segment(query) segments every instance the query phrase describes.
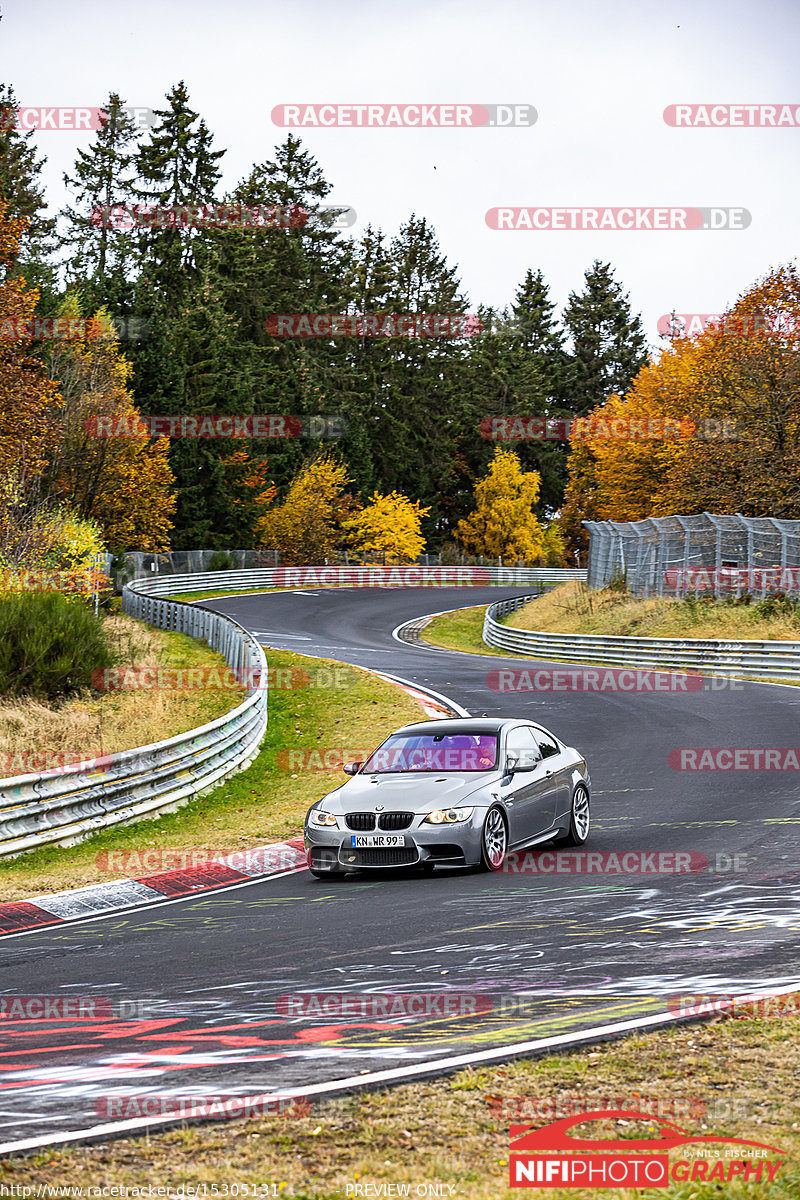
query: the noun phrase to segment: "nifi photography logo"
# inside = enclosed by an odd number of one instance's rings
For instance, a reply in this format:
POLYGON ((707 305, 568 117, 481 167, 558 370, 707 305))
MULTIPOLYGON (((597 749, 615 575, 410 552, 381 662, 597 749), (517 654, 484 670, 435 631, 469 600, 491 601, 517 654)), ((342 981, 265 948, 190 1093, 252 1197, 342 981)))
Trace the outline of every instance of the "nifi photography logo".
POLYGON ((770 1184, 786 1159, 786 1153, 762 1143, 711 1135, 696 1136, 674 1124, 637 1111, 610 1109, 572 1115, 539 1128, 526 1125, 510 1125, 509 1183, 511 1187, 558 1188, 667 1188, 671 1182, 706 1182, 719 1184, 736 1180, 759 1184, 770 1184), (651 1138, 615 1139, 572 1135, 571 1128, 595 1121, 644 1122, 657 1130, 651 1138), (689 1146, 693 1148, 670 1164, 669 1151, 689 1146))

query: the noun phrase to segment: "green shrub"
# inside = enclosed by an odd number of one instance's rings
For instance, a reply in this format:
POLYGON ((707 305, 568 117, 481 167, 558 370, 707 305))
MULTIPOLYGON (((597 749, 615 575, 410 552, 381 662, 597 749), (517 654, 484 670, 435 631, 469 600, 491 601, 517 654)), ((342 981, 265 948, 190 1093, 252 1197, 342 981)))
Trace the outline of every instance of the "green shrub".
POLYGON ((209 571, 218 571, 232 569, 233 563, 230 557, 225 551, 218 550, 213 552, 210 558, 208 568, 209 571))
POLYGON ((58 591, 22 592, 0 597, 0 696, 29 695, 48 700, 54 700, 90 687, 93 672, 113 665, 116 658, 110 647, 101 621, 88 609, 77 603, 67 601, 58 591))
POLYGON ((788 597, 784 592, 769 593, 754 606, 755 612, 760 616, 768 619, 779 617, 797 617, 800 611, 797 602, 788 597))

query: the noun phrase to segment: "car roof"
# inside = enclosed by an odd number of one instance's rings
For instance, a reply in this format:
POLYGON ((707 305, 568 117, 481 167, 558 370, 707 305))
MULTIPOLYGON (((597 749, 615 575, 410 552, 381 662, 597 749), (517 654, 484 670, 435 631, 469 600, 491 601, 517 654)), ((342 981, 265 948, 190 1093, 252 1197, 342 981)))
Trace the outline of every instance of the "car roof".
POLYGON ((425 722, 410 723, 397 729, 394 733, 403 733, 412 732, 416 734, 431 735, 475 733, 499 734, 504 728, 521 723, 530 723, 526 719, 492 718, 461 718, 433 720, 425 722))

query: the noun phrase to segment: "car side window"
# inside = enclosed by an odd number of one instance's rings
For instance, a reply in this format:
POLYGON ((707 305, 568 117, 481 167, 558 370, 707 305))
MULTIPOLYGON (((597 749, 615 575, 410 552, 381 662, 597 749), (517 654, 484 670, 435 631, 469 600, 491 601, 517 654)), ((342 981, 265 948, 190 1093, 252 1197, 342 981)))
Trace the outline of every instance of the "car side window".
POLYGON ((532 728, 523 726, 511 730, 507 736, 506 752, 507 756, 515 756, 519 767, 530 767, 536 764, 540 759, 539 749, 532 728))
POLYGON ((536 731, 535 735, 537 740, 542 759, 546 759, 560 753, 560 749, 552 738, 540 731, 536 731))

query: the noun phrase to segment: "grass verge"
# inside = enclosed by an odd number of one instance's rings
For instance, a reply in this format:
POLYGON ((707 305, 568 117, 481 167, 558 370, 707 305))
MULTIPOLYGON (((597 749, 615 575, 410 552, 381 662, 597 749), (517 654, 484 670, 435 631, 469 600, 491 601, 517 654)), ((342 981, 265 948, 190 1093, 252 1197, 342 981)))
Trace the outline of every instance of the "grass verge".
POLYGON ((420 705, 402 690, 358 668, 270 649, 266 651, 271 677, 277 682, 270 690, 268 727, 259 755, 247 769, 173 813, 109 829, 73 847, 46 847, 12 860, 0 860, 0 901, 25 898, 116 878, 147 874, 160 868, 132 862, 126 855, 162 854, 165 869, 236 850, 242 850, 302 833, 303 817, 313 800, 344 780, 340 765, 323 768, 322 750, 344 759, 359 757, 357 751, 374 747, 397 726, 420 718, 420 705), (310 763, 292 768, 285 758, 289 751, 307 750, 310 763))
POLYGON ((482 634, 486 605, 456 610, 436 617, 421 630, 420 636, 422 640, 439 647, 458 651, 464 653, 510 657, 514 656, 487 646, 482 639, 482 634))
POLYGON ((279 588, 262 587, 247 589, 234 589, 228 588, 209 591, 200 590, 174 594, 170 594, 169 599, 188 602, 205 600, 242 595, 248 595, 287 590, 279 588))
POLYGON ((800 609, 780 602, 738 603, 732 600, 707 600, 660 598, 638 599, 612 589, 592 590, 580 581, 570 581, 552 590, 509 616, 506 623, 513 628, 534 629, 561 634, 593 634, 605 636, 625 636, 744 640, 800 640, 800 609))
MULTIPOLYGON (((488 1200, 520 1194, 508 1187, 509 1123, 540 1126, 561 1115, 630 1105, 687 1129, 691 1135, 742 1138, 777 1147, 788 1157, 772 1182, 675 1182, 665 1189, 529 1188, 524 1194, 553 1200, 645 1200, 649 1197, 670 1200, 795 1200, 800 1193, 800 1093, 800 1018, 792 1015, 769 1019, 742 1013, 556 1055, 460 1072, 446 1078, 312 1105, 310 1114, 297 1117, 271 1116, 183 1128, 99 1145, 62 1148, 0 1163, 0 1184, 26 1186, 32 1183, 79 1187, 93 1185, 185 1187, 183 1193, 233 1195, 232 1186, 248 1184, 250 1195, 279 1195, 302 1200, 344 1200, 348 1196, 402 1195, 398 1185, 409 1185, 409 1196, 451 1196, 460 1200, 488 1200)), ((653 1137, 657 1131, 649 1122, 599 1127, 597 1121, 585 1127, 586 1137, 653 1137)), ((670 1164, 693 1153, 689 1147, 670 1152, 670 1164)))
POLYGON ((144 670, 169 673, 204 669, 224 681, 228 672, 223 656, 189 635, 161 631, 117 613, 105 617, 104 626, 118 659, 118 679, 122 682, 127 671, 131 686, 106 691, 88 692, 51 706, 28 697, 0 701, 0 775, 6 777, 46 769, 51 766, 98 757, 164 739, 211 721, 237 706, 245 696, 244 688, 183 687, 176 689, 136 685, 142 677, 135 673, 144 670))
MULTIPOLYGON (((607 636, 639 636, 735 640, 800 640, 800 611, 783 604, 760 606, 701 600, 680 601, 660 598, 639 600, 613 590, 589 591, 584 583, 571 581, 546 592, 506 619, 507 626, 563 634, 593 634, 607 636)), ((421 639, 433 645, 466 653, 518 658, 522 656, 488 647, 482 640, 485 605, 436 616, 421 632, 421 639)))

